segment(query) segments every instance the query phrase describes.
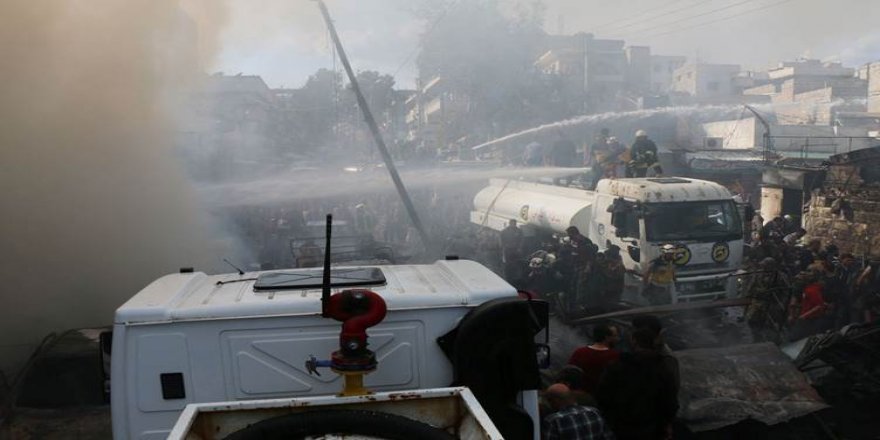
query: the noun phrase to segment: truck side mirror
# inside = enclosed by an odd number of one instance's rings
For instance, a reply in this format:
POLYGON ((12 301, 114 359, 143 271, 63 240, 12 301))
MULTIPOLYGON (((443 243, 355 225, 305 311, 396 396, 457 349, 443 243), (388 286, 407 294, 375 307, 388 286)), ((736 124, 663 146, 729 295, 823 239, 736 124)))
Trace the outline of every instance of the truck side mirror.
POLYGON ((550 368, 551 364, 551 350, 550 345, 541 343, 536 345, 536 356, 537 362, 539 369, 546 369, 550 368))
POLYGON ((636 262, 640 262, 640 248, 637 246, 628 245, 630 246, 627 246, 627 251, 630 258, 636 262))

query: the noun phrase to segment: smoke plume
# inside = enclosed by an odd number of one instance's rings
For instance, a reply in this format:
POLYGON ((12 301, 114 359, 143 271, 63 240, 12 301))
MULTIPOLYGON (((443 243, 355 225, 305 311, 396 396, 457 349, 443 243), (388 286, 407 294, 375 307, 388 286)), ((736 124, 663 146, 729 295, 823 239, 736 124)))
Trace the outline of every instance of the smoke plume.
POLYGON ((113 310, 153 279, 185 265, 209 270, 223 250, 209 238, 204 220, 189 193, 187 181, 169 154, 175 130, 173 119, 175 99, 198 80, 199 62, 210 58, 205 49, 213 49, 212 33, 222 22, 223 11, 213 2, 158 0, 67 0, 12 0, 5 3, 0 19, 0 53, 4 57, 0 83, 0 207, 0 240, 3 256, 0 272, 0 358, 6 371, 16 365, 45 333, 71 327, 110 324, 113 310))

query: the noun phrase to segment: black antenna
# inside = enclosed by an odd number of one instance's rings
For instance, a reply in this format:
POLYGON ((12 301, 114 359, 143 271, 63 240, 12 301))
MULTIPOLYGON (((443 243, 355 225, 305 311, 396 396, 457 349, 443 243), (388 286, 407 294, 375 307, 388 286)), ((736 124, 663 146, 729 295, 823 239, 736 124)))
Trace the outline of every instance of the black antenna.
POLYGON ((244 275, 245 273, 244 271, 225 258, 223 258, 222 261, 223 261, 233 268, 236 269, 239 275, 244 275))
POLYGON ((329 302, 331 291, 331 245, 332 223, 332 214, 327 214, 326 219, 325 245, 324 256, 323 276, 322 283, 322 295, 321 299, 322 305, 322 317, 328 317, 326 309, 329 302))

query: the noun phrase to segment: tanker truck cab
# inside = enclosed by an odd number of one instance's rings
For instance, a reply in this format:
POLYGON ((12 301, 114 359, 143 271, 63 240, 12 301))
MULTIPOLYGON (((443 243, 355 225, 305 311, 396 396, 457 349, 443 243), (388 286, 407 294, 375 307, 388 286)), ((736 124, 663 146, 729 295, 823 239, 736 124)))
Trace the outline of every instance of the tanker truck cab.
POLYGON ((471 222, 500 232, 512 218, 525 230, 537 235, 564 234, 568 226, 575 226, 603 251, 610 244, 618 246, 628 273, 623 300, 636 303, 646 303, 641 294, 643 273, 650 263, 660 256, 662 245, 675 245, 676 280, 672 298, 673 303, 698 300, 709 300, 735 296, 736 280, 732 275, 739 269, 742 259, 743 237, 742 221, 732 196, 726 188, 714 182, 674 177, 660 178, 610 179, 601 180, 594 191, 519 181, 495 179, 475 196, 471 222))
MULTIPOLYGON (((336 395, 342 388, 343 380, 328 369, 316 370, 322 358, 335 357, 344 337, 337 316, 322 314, 322 269, 293 269, 217 275, 189 271, 165 276, 151 283, 117 310, 113 332, 111 401, 114 439, 165 439, 185 407, 190 404, 251 401, 336 395)), ((363 378, 363 386, 376 393, 428 390, 452 386, 469 387, 505 438, 518 438, 504 432, 532 432, 528 439, 539 438, 537 391, 540 386, 537 354, 549 319, 545 302, 521 298, 514 288, 492 272, 473 261, 450 259, 429 264, 334 267, 328 282, 333 298, 350 294, 354 298, 368 294, 382 299, 383 318, 367 331, 377 367, 363 378)), ((359 305, 349 302, 339 307, 340 313, 354 315, 359 305)))
MULTIPOLYGON (((631 274, 643 274, 649 263, 660 257, 662 245, 669 244, 675 246, 676 281, 673 296, 673 303, 733 296, 736 291, 736 280, 731 275, 739 268, 742 260, 743 238, 742 221, 732 195, 722 186, 712 182, 671 177, 659 178, 601 180, 596 191, 596 215, 591 233, 595 232, 595 240, 602 247, 607 241, 620 247, 626 267, 632 270, 631 274)), ((632 290, 641 282, 640 275, 635 275, 629 286, 632 290)))

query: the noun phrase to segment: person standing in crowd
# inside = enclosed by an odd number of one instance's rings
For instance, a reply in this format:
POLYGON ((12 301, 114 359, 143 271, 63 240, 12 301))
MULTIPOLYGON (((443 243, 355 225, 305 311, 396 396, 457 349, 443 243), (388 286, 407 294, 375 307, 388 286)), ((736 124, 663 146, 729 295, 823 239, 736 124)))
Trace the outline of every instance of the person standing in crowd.
POLYGON ((650 139, 645 131, 640 129, 635 134, 636 138, 630 149, 631 160, 627 169, 627 177, 646 177, 649 169, 654 169, 657 176, 662 175, 662 169, 659 163, 658 150, 656 144, 650 139))
POLYGON ((590 148, 589 152, 585 152, 584 159, 584 165, 596 167, 597 163, 596 157, 597 153, 606 149, 608 140, 610 137, 610 130, 607 128, 602 128, 596 137, 595 141, 590 148))
POLYGON ((779 270, 776 260, 768 257, 761 261, 755 283, 747 293, 751 300, 745 311, 745 319, 751 330, 755 342, 770 341, 778 342, 779 336, 785 323, 786 306, 790 297, 790 290, 784 273, 779 270))
POLYGON ((580 233, 578 228, 574 226, 570 226, 566 231, 568 235, 573 276, 572 280, 573 286, 567 304, 569 312, 576 311, 581 304, 584 297, 594 293, 592 288, 595 287, 590 280, 596 258, 597 248, 590 239, 580 233))
POLYGON ((803 286, 800 295, 792 300, 790 320, 791 324, 789 338, 792 342, 825 330, 826 316, 829 306, 823 295, 823 286, 820 280, 821 276, 818 269, 814 268, 798 275, 797 280, 799 285, 803 286))
POLYGON ((504 271, 504 278, 509 281, 518 280, 521 276, 520 270, 523 262, 521 253, 523 236, 521 229, 517 225, 516 219, 510 219, 508 225, 500 234, 500 243, 502 250, 502 260, 504 271))
POLYGON ((562 367, 555 377, 555 382, 564 384, 568 386, 577 404, 585 406, 596 407, 597 404, 593 394, 586 392, 584 381, 584 373, 582 369, 574 365, 569 364, 562 367))
POLYGON ((800 226, 799 222, 795 221, 794 217, 788 214, 783 216, 783 221, 781 226, 782 232, 783 237, 787 235, 795 232, 799 230, 800 226))
POLYGON ((643 281, 644 285, 643 294, 650 303, 655 305, 662 304, 669 304, 672 300, 672 290, 676 281, 675 270, 675 247, 669 243, 661 247, 661 255, 649 263, 643 277, 643 281))
POLYGON ((621 256, 619 247, 608 242, 606 244, 604 264, 600 269, 603 273, 604 285, 604 289, 602 293, 602 308, 606 311, 613 309, 618 305, 621 299, 625 285, 625 279, 626 269, 621 256))
POLYGON ((802 228, 798 228, 797 230, 784 236, 783 239, 784 244, 788 246, 792 246, 796 245, 799 240, 805 236, 807 231, 802 228))
POLYGON ((860 273, 855 282, 854 290, 856 294, 855 307, 854 313, 858 315, 858 319, 854 322, 871 322, 878 318, 878 311, 880 311, 880 262, 875 261, 871 261, 860 273))
POLYGON ((596 408, 577 405, 571 391, 566 385, 558 383, 550 386, 545 392, 544 396, 549 406, 554 412, 544 418, 543 436, 544 440, 610 440, 616 438, 607 426, 600 412, 596 408))
POLYGON ((645 327, 633 331, 630 335, 631 353, 622 353, 619 361, 608 366, 604 375, 600 381, 597 396, 599 407, 617 438, 621 440, 655 440, 672 438, 672 424, 679 409, 676 380, 665 365, 664 356, 656 349, 656 341, 654 333, 645 327))
POLYGON ((578 367, 583 371, 583 380, 584 390, 589 393, 595 394, 598 388, 599 381, 607 366, 620 358, 620 352, 614 348, 620 338, 616 326, 596 325, 593 329, 593 344, 579 348, 573 352, 569 359, 568 364, 578 367))
POLYGON ((839 282, 842 290, 836 309, 837 320, 836 327, 842 327, 848 324, 858 321, 857 313, 854 312, 856 296, 855 293, 855 282, 861 270, 858 260, 850 253, 845 253, 840 256, 840 261, 838 271, 839 282))

